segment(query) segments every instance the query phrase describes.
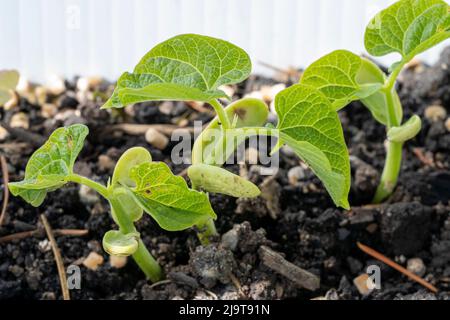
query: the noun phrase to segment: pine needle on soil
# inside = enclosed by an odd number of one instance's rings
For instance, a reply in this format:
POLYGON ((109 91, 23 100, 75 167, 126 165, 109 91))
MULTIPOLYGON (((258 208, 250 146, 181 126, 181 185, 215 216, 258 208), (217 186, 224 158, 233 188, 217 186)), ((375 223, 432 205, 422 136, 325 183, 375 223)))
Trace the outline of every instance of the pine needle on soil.
POLYGON ((411 279, 417 282, 426 288, 435 293, 439 290, 434 286, 422 278, 396 263, 382 254, 367 246, 357 241, 357 246, 364 252, 369 255, 391 267, 402 273, 411 279))
POLYGON ((64 264, 58 247, 51 227, 45 215, 41 214, 40 217, 46 231, 48 239, 49 239, 57 266, 58 273, 60 281, 63 297, 64 300, 70 300, 70 295, 68 287, 64 264))

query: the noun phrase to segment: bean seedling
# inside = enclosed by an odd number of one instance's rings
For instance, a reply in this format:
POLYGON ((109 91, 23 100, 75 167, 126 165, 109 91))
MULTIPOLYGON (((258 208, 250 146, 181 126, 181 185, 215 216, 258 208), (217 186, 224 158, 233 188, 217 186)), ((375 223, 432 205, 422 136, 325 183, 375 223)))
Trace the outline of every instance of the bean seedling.
POLYGON ((447 3, 439 0, 401 0, 378 14, 366 29, 365 44, 369 53, 380 56, 393 52, 400 53, 402 59, 390 67, 391 73, 387 76, 371 61, 344 50, 335 51, 319 59, 306 69, 298 83, 276 94, 275 107, 279 122, 276 127, 267 124, 268 108, 262 100, 251 98, 243 98, 223 107, 218 99, 229 99, 220 86, 243 82, 251 73, 251 63, 247 54, 237 46, 222 40, 194 34, 179 35, 161 43, 148 52, 135 67, 132 73, 126 72, 120 77, 112 95, 102 108, 121 108, 127 105, 147 101, 200 101, 210 104, 217 114, 195 141, 192 151, 192 165, 187 169, 192 186, 191 190, 184 179, 173 174, 165 163, 152 161, 151 155, 144 148, 132 148, 125 152, 119 160, 112 177, 105 186, 73 172, 74 162, 82 148, 88 129, 83 124, 57 129, 45 144, 33 154, 27 165, 23 181, 9 184, 10 191, 35 206, 41 205, 47 193, 57 189, 69 182, 81 183, 99 192, 111 204, 111 214, 119 229, 107 232, 103 239, 104 250, 113 255, 131 255, 147 276, 154 282, 162 277, 161 269, 141 240, 134 224, 146 211, 164 230, 177 231, 196 226, 201 244, 207 244, 217 233, 213 220, 217 218, 205 192, 220 193, 235 197, 257 197, 261 191, 253 183, 222 168, 226 161, 242 141, 253 135, 275 136, 279 139, 273 153, 286 143, 307 164, 323 183, 335 204, 345 209, 349 209, 350 170, 349 157, 337 111, 356 99, 360 100, 371 112, 376 120, 387 127, 388 147, 386 163, 374 201, 379 202, 389 196, 396 184, 400 168, 403 143, 417 134, 422 124, 417 115, 402 124, 402 107, 395 89, 395 82, 402 68, 416 55, 430 48, 450 36, 450 20, 447 3))
MULTIPOLYGON (((274 151, 285 143, 291 146, 300 158, 306 162, 323 182, 335 203, 345 208, 349 207, 347 197, 350 185, 350 173, 348 155, 337 113, 327 98, 318 90, 308 86, 296 85, 283 91, 276 97, 275 104, 279 119, 277 128, 267 125, 268 109, 264 101, 253 98, 243 98, 233 102, 224 108, 218 99, 229 99, 220 86, 238 83, 246 79, 251 71, 251 62, 247 54, 240 48, 228 42, 210 37, 192 34, 184 34, 172 38, 156 46, 142 58, 131 73, 125 72, 119 79, 112 95, 102 108, 121 108, 129 104, 146 101, 165 100, 187 101, 191 100, 209 103, 218 115, 208 125, 197 138, 192 149, 192 164, 188 169, 188 175, 194 189, 208 192, 225 194, 235 197, 257 197, 260 193, 258 187, 251 182, 222 168, 237 146, 251 136, 260 135, 272 135, 280 138, 274 151)), ((213 221, 209 219, 206 223, 197 225, 200 240, 206 244, 209 238, 217 234, 213 221)))
POLYGON ((385 164, 380 183, 376 191, 373 201, 379 203, 388 197, 395 188, 401 167, 402 149, 404 142, 415 137, 421 128, 421 120, 417 115, 413 115, 409 120, 402 122, 403 116, 402 106, 395 88, 396 81, 403 67, 417 55, 431 48, 437 44, 450 37, 450 20, 449 7, 446 2, 439 0, 401 0, 380 12, 371 20, 365 31, 365 46, 367 51, 374 56, 383 56, 390 53, 400 54, 401 59, 389 68, 390 73, 387 77, 381 69, 369 60, 358 56, 346 50, 337 50, 319 59, 307 68, 300 79, 300 83, 318 89, 330 102, 334 110, 338 110, 355 100, 360 100, 370 111, 376 120, 387 127, 387 154, 385 164))
POLYGON ((189 189, 183 178, 173 175, 167 165, 161 162, 152 162, 152 157, 146 149, 139 147, 130 148, 119 158, 112 177, 105 186, 73 172, 74 163, 83 146, 85 138, 88 134, 88 128, 80 123, 71 126, 57 129, 52 133, 47 142, 32 155, 26 167, 24 180, 8 184, 13 195, 20 196, 26 201, 36 207, 42 204, 48 192, 56 190, 69 182, 73 182, 85 185, 96 191, 108 201, 111 207, 111 215, 120 230, 110 230, 103 236, 103 247, 109 254, 119 256, 127 256, 131 255, 148 278, 153 281, 161 280, 162 274, 161 268, 149 252, 142 241, 134 225, 142 216, 144 211, 150 214, 163 229, 171 231, 177 231, 186 229, 216 216, 205 193, 189 189))

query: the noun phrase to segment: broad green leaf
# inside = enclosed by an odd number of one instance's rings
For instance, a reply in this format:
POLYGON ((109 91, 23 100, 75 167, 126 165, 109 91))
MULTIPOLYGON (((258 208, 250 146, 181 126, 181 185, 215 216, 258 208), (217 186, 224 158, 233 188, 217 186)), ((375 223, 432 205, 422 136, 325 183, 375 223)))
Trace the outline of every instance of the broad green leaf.
POLYGON ((375 66, 376 70, 371 70, 374 75, 371 79, 360 79, 359 74, 365 71, 367 62, 362 58, 346 50, 337 50, 321 58, 310 65, 304 72, 300 81, 301 84, 308 85, 320 90, 330 101, 335 109, 338 110, 345 106, 352 101, 367 97, 380 89, 384 82, 384 78, 381 71, 375 66), (379 71, 375 74, 377 68, 379 71))
POLYGON ((11 97, 10 91, 15 89, 18 83, 19 79, 19 74, 17 71, 13 70, 2 70, 4 71, 0 71, 0 105, 2 105, 8 101, 11 97))
MULTIPOLYGON (((192 154, 192 164, 202 163, 222 165, 236 149, 249 136, 243 135, 235 135, 233 130, 228 130, 224 131, 219 124, 219 120, 216 116, 202 132, 197 138, 194 144, 192 154)), ((253 98, 243 98, 232 103, 225 108, 225 112, 229 118, 235 120, 233 128, 253 127, 265 125, 268 115, 268 107, 262 100, 253 98)))
POLYGON ((139 233, 136 232, 132 233, 125 234, 120 231, 116 230, 110 230, 104 234, 102 242, 103 247, 106 252, 111 255, 118 256, 129 256, 133 254, 137 251, 139 243, 139 233))
MULTIPOLYGON (((369 109, 376 120, 385 125, 388 125, 387 118, 388 120, 386 101, 387 101, 386 94, 381 89, 385 82, 385 75, 379 67, 369 60, 361 57, 345 50, 337 50, 321 58, 309 66, 305 71, 300 81, 300 84, 309 85, 321 91, 330 101, 334 109, 338 110, 350 103, 351 101, 360 100, 369 109)), ((402 117, 402 109, 397 94, 393 91, 395 106, 395 110, 397 117, 400 121, 402 117)))
POLYGON ((32 205, 37 207, 43 202, 47 193, 60 187, 66 183, 65 178, 72 173, 74 163, 83 146, 85 138, 88 133, 88 128, 84 125, 77 124, 67 127, 59 128, 53 132, 45 144, 33 153, 27 164, 23 181, 10 183, 8 185, 11 192, 14 196, 19 196, 32 205))
POLYGON ((391 127, 388 131, 387 136, 390 141, 399 142, 404 142, 413 138, 418 134, 421 128, 421 119, 417 115, 413 115, 410 119, 400 126, 396 127, 391 127))
POLYGON ((410 60, 416 55, 432 47, 450 37, 450 18, 448 5, 445 1, 439 0, 401 0, 380 12, 374 17, 366 28, 365 37, 365 46, 367 51, 374 56, 381 56, 395 52, 399 53, 402 57, 402 65, 410 60))
POLYGON ((138 165, 131 170, 130 178, 135 181, 135 187, 129 189, 137 203, 148 213, 152 216, 163 229, 170 231, 178 231, 186 229, 211 218, 217 218, 213 210, 205 193, 189 189, 185 180, 181 177, 173 175, 170 169, 165 163, 159 162, 152 162, 138 165))
POLYGON ((209 101, 217 98, 226 97, 225 93, 217 88, 222 85, 237 83, 247 78, 251 70, 251 62, 247 54, 240 48, 226 41, 210 37, 193 34, 185 34, 176 36, 161 43, 148 52, 135 67, 133 73, 124 73, 120 78, 112 97, 105 103, 104 108, 114 107, 119 108, 127 104, 152 100, 184 100, 209 101))
POLYGON ((259 196, 260 192, 259 188, 251 182, 220 167, 203 164, 197 164, 189 167, 188 170, 188 175, 191 180, 192 184, 208 192, 225 194, 230 196, 250 198, 259 196))
POLYGON ((275 99, 275 106, 279 119, 278 127, 280 142, 289 145, 304 162, 308 164, 323 183, 336 205, 348 209, 349 205, 347 198, 350 186, 350 172, 349 157, 338 115, 325 95, 313 87, 298 84, 290 87, 280 92, 275 99))

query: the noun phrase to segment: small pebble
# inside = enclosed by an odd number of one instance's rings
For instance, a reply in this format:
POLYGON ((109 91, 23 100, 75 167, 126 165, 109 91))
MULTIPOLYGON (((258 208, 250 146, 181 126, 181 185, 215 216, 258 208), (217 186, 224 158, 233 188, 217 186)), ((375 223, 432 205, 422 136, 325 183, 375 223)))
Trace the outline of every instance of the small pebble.
POLYGON ((299 181, 305 178, 305 174, 304 169, 300 166, 295 166, 288 171, 288 180, 290 185, 295 186, 299 183, 299 181))
POLYGON ((47 90, 45 87, 41 86, 37 86, 34 91, 35 93, 36 99, 39 105, 44 105, 47 101, 47 90))
POLYGON ((56 115, 58 110, 56 105, 49 103, 43 103, 41 107, 41 113, 44 118, 51 118, 55 116, 56 115))
POLYGON ((123 268, 127 263, 127 257, 117 256, 111 255, 109 259, 109 262, 112 267, 118 269, 123 268))
POLYGON ((103 78, 95 76, 90 76, 92 77, 80 77, 77 82, 77 89, 80 91, 89 91, 89 90, 99 86, 101 83, 103 78))
POLYGON ((291 157, 296 155, 293 149, 290 147, 286 145, 285 145, 281 147, 280 151, 287 156, 291 157))
POLYGON ((18 128, 29 129, 29 119, 28 115, 23 112, 21 112, 14 114, 11 118, 10 123, 10 127, 14 128, 18 128))
POLYGON ((44 239, 38 243, 38 247, 40 251, 44 253, 50 251, 51 249, 51 244, 49 240, 48 239, 44 239))
POLYGON ((10 110, 17 106, 19 102, 19 97, 17 93, 13 92, 12 91, 11 97, 3 106, 4 109, 6 110, 10 110))
POLYGON ((63 93, 66 89, 64 81, 65 80, 56 75, 52 75, 49 80, 46 87, 49 93, 53 95, 57 96, 63 93))
POLYGON ((165 149, 169 142, 169 140, 166 136, 155 129, 153 128, 149 128, 145 134, 145 138, 148 143, 161 150, 165 149))
POLYGON ((422 259, 420 258, 412 258, 407 260, 407 269, 417 275, 421 277, 424 276, 425 272, 426 272, 426 268, 422 259))
POLYGON ((107 171, 112 170, 115 166, 115 161, 112 160, 109 156, 105 155, 100 155, 98 159, 98 165, 99 169, 103 171, 107 171))
POLYGON ((87 268, 94 271, 97 270, 98 267, 103 264, 104 260, 103 256, 93 251, 88 255, 88 257, 83 261, 83 265, 87 268))
MULTIPOLYGON (((372 280, 369 276, 368 274, 364 273, 353 279, 353 282, 356 287, 361 295, 366 296, 370 294, 373 290, 374 289, 369 288, 368 282, 369 284, 372 280)), ((373 286, 374 288, 374 283, 373 286)))
POLYGON ((42 300, 56 300, 56 296, 54 292, 44 292, 41 297, 42 300))
POLYGON ((445 126, 448 132, 450 132, 450 116, 445 122, 445 126))
POLYGON ((159 111, 163 114, 168 115, 170 115, 174 109, 174 103, 170 101, 163 101, 158 107, 159 111))
POLYGON ((447 113, 445 109, 442 106, 438 105, 431 105, 426 108, 424 113, 425 117, 433 122, 434 122, 445 119, 447 115, 447 113))
POLYGON ((232 97, 233 97, 235 93, 235 89, 231 86, 227 85, 223 85, 218 88, 218 89, 224 91, 227 96, 232 97))
POLYGON ((6 129, 1 126, 0 127, 0 141, 4 141, 9 135, 9 133, 6 129))
POLYGON ((232 251, 234 251, 238 248, 237 247, 239 241, 238 232, 237 228, 233 228, 222 235, 221 242, 221 244, 224 248, 229 249, 232 251))
POLYGON ((86 205, 91 205, 96 203, 99 201, 99 197, 97 193, 95 191, 88 187, 84 185, 81 185, 79 191, 79 193, 80 201, 86 205))
POLYGON ((257 149, 253 148, 248 148, 245 152, 246 157, 245 157, 247 162, 250 164, 257 164, 258 162, 259 156, 259 152, 257 149))

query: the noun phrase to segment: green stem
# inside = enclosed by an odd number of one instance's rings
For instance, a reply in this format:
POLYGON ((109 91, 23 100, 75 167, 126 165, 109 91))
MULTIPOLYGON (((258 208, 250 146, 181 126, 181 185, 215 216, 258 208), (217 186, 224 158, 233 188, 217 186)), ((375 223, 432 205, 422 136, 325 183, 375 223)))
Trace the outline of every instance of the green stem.
POLYGON ((77 174, 71 174, 66 177, 66 181, 69 181, 85 185, 96 191, 105 198, 109 198, 109 193, 106 187, 94 181, 84 177, 77 174))
POLYGON ((208 219, 207 221, 201 224, 196 225, 196 226, 198 230, 197 235, 200 242, 203 246, 210 244, 210 242, 211 238, 216 237, 219 235, 216 229, 213 219, 208 219))
POLYGON ((379 186, 377 188, 373 201, 375 203, 380 203, 391 194, 395 187, 397 183, 399 172, 400 172, 402 156, 402 149, 403 143, 398 142, 388 141, 387 152, 385 164, 381 178, 379 186))
MULTIPOLYGON (((400 142, 388 141, 386 159, 382 175, 373 200, 374 203, 380 203, 392 193, 397 183, 399 173, 401 168, 402 154, 402 149, 403 143, 400 142)), ((393 93, 395 81, 392 81, 394 74, 390 75, 388 82, 390 85, 382 90, 385 92, 387 103, 388 129, 400 125, 401 120, 396 117, 393 93)), ((398 70, 396 74, 398 74, 398 70)))
MULTIPOLYGON (((219 235, 216 229, 213 219, 211 218, 204 222, 196 225, 197 230, 197 236, 201 244, 205 246, 209 244, 212 237, 216 237, 219 235)), ((193 190, 198 190, 196 186, 192 184, 191 186, 193 190)))
MULTIPOLYGON (((163 273, 161 267, 155 259, 148 250, 145 245, 141 239, 139 239, 138 249, 132 256, 135 261, 144 273, 148 279, 149 279, 153 282, 157 282, 163 278, 163 273)), ((137 232, 137 231, 133 223, 129 218, 126 212, 126 208, 123 208, 122 204, 117 200, 111 197, 109 200, 112 210, 113 217, 115 221, 118 225, 121 232, 125 234, 130 233, 137 232)))
POLYGON ((215 99, 208 102, 214 109, 217 114, 218 117, 223 129, 227 129, 231 128, 231 124, 230 120, 223 107, 218 100, 215 99))
MULTIPOLYGON (((96 191, 109 201, 112 212, 112 217, 119 227, 120 231, 125 234, 130 233, 137 232, 137 231, 132 221, 128 216, 126 210, 118 200, 113 197, 106 187, 92 180, 76 174, 69 174, 66 179, 68 181, 74 182, 85 185, 96 191)), ((135 261, 147 277, 149 279, 153 282, 157 282, 163 278, 163 274, 161 268, 157 262, 147 249, 144 243, 139 239, 138 249, 132 256, 135 261)))

